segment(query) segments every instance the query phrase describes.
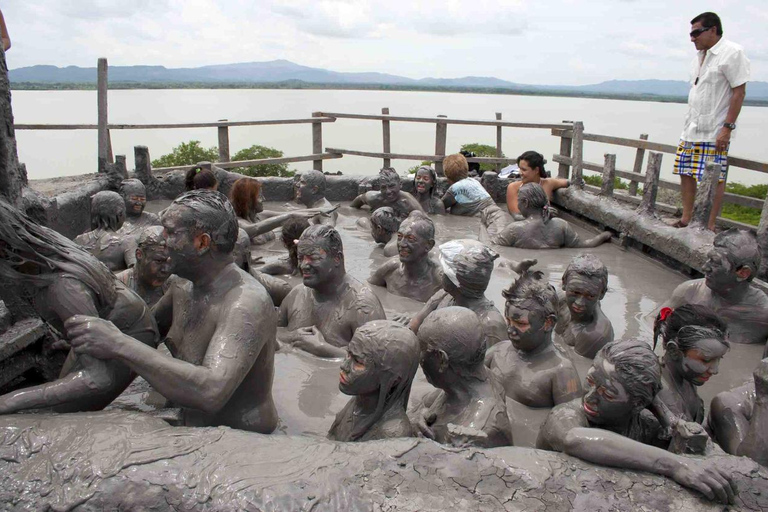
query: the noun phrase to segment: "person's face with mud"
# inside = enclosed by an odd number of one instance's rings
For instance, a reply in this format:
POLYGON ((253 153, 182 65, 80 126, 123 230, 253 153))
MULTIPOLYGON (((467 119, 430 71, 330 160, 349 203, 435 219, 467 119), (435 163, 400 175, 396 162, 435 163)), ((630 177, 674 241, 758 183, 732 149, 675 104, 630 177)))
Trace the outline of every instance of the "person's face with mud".
POLYGON ((141 282, 145 283, 154 288, 160 287, 170 275, 170 264, 167 250, 164 244, 159 245, 153 245, 136 251, 136 275, 141 282))
POLYGON ((430 171, 426 169, 417 169, 415 177, 415 192, 421 195, 429 193, 431 189, 434 185, 430 171))
POLYGON ((667 352, 669 356, 666 363, 673 365, 674 371, 684 379, 697 386, 703 385, 713 376, 719 372, 719 363, 727 351, 727 347, 722 340, 708 337, 697 341, 695 347, 682 352, 675 347, 668 347, 667 352))
POLYGON ((425 258, 434 245, 434 240, 430 240, 424 233, 425 230, 420 221, 409 221, 408 219, 402 222, 397 234, 397 244, 400 261, 404 263, 418 262, 425 258))
POLYGON ((297 202, 301 202, 302 198, 306 200, 314 197, 315 193, 314 187, 307 183, 306 177, 303 174, 295 184, 295 199, 297 202))
POLYGON ((378 393, 380 386, 380 378, 376 371, 374 362, 367 357, 363 348, 364 340, 356 334, 354 335, 347 348, 347 356, 340 366, 339 383, 339 388, 342 393, 349 395, 365 395, 378 393))
POLYGON ((588 372, 585 381, 585 393, 582 399, 582 409, 591 423, 602 425, 624 424, 632 414, 635 408, 632 398, 620 380, 614 365, 603 358, 599 353, 594 360, 593 365, 588 372))
POLYGON ((401 183, 399 178, 382 178, 380 182, 379 191, 384 202, 388 204, 393 204, 397 202, 401 188, 401 183))
POLYGON ((133 217, 140 216, 144 211, 146 204, 146 195, 136 187, 132 187, 124 192, 124 197, 126 213, 128 217, 133 217))
POLYGON ((564 287, 567 305, 570 311, 571 318, 578 321, 586 321, 590 320, 594 317, 596 309, 605 291, 604 290, 600 279, 581 274, 573 273, 568 278, 564 287))
POLYGON ((705 282, 708 288, 717 292, 726 292, 738 285, 741 281, 738 276, 735 269, 729 260, 724 249, 720 248, 713 248, 708 254, 708 258, 703 268, 705 275, 705 282))
POLYGON ((327 281, 338 272, 340 261, 330 255, 323 245, 312 239, 300 239, 297 248, 298 264, 303 280, 303 284, 310 288, 315 288, 327 281))
POLYGON ((200 256, 204 244, 202 238, 206 234, 194 232, 197 231, 185 222, 184 216, 193 214, 187 207, 172 204, 165 211, 161 217, 169 260, 168 272, 177 274, 184 278, 189 267, 195 264, 200 256))
POLYGON ((549 341, 549 334, 554 326, 554 319, 546 317, 543 307, 531 300, 527 300, 521 303, 512 303, 508 301, 505 308, 505 317, 507 324, 508 337, 516 349, 526 352, 536 351, 549 341))

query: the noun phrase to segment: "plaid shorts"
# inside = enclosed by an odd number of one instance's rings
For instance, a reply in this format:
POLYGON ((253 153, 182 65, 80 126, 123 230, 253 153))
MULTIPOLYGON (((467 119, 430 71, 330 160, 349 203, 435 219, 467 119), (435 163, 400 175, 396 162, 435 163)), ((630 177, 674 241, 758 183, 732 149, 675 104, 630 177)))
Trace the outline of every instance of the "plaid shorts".
POLYGON ((706 167, 706 163, 711 160, 721 165, 722 169, 719 181, 724 182, 727 177, 727 158, 728 148, 723 152, 716 151, 716 144, 708 142, 692 142, 681 140, 677 148, 673 173, 677 175, 683 175, 692 177, 696 176, 697 181, 701 181, 706 167))

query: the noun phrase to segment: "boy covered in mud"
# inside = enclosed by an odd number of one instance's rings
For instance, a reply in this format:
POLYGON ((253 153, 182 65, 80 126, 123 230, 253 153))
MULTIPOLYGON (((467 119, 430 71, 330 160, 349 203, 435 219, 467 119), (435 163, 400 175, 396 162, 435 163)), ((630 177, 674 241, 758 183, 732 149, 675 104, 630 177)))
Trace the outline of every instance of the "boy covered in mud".
POLYGON ((356 197, 349 206, 360 209, 367 204, 372 212, 381 207, 387 206, 392 207, 395 212, 397 217, 401 220, 405 219, 412 211, 417 210, 423 213, 423 209, 415 197, 409 193, 401 190, 402 183, 400 177, 394 169, 390 167, 386 167, 380 170, 378 179, 379 183, 379 191, 369 191, 356 197))

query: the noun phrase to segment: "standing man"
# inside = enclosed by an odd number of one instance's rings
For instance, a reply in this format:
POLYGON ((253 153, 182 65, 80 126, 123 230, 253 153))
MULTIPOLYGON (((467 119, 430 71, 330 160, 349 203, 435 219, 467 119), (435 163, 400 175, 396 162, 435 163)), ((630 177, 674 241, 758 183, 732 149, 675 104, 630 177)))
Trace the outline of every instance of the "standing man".
POLYGON ((702 178, 707 161, 712 160, 723 166, 708 225, 710 230, 714 230, 715 220, 721 208, 727 172, 727 153, 745 95, 746 85, 750 77, 750 64, 742 47, 723 38, 721 20, 715 13, 705 12, 692 19, 690 37, 698 52, 690 67, 690 90, 688 100, 688 111, 675 159, 674 173, 680 175, 683 207, 682 218, 673 226, 686 227, 691 219, 697 183, 702 178))

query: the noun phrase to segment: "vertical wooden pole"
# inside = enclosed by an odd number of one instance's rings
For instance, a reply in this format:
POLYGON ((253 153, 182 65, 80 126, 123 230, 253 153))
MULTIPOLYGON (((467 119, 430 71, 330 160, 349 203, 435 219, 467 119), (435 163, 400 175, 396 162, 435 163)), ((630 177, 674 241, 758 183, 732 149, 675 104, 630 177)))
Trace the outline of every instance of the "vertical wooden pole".
MULTIPOLYGON (((572 153, 572 143, 573 139, 572 130, 569 135, 567 130, 560 138, 560 155, 567 157, 571 157, 572 153)), ((562 179, 568 179, 570 174, 570 166, 566 164, 560 163, 558 167, 558 177, 562 179)), ((565 123, 571 121, 562 121, 565 123)))
POLYGON ((114 164, 124 179, 128 178, 127 166, 126 161, 126 155, 116 155, 114 164))
POLYGON ((761 261, 760 270, 758 274, 759 277, 764 280, 768 274, 768 196, 764 202, 759 223, 757 230, 757 238, 761 251, 761 261))
POLYGON ((136 177, 146 185, 148 185, 151 181, 151 162, 148 148, 145 146, 134 146, 135 171, 136 177))
MULTIPOLYGON (((382 120, 383 146, 383 153, 391 153, 390 125, 390 120, 382 120)), ((388 158, 383 158, 383 167, 387 168, 391 166, 391 160, 388 158)), ((390 111, 387 107, 381 109, 382 115, 389 115, 390 111)))
POLYGON ((658 190, 658 184, 663 154, 658 152, 650 152, 646 170, 644 188, 642 201, 638 209, 639 213, 654 214, 656 198, 658 190))
MULTIPOLYGON (((446 152, 447 128, 447 123, 443 122, 437 122, 436 124, 435 155, 441 156, 445 156, 446 152)), ((444 176, 442 160, 435 163, 435 169, 438 176, 444 176)), ((437 115, 437 117, 445 118, 445 115, 437 115)))
POLYGON ((616 155, 606 153, 604 156, 604 166, 602 176, 601 196, 612 197, 614 192, 615 171, 616 155))
POLYGON ((583 139, 584 127, 583 122, 573 122, 573 139, 572 141, 573 147, 571 183, 578 188, 583 188, 584 184, 583 177, 583 139))
POLYGON ((97 105, 98 127, 98 172, 105 172, 106 166, 109 160, 109 153, 108 114, 108 66, 106 58, 99 58, 97 66, 97 105))
MULTIPOLYGON (((502 147, 502 127, 497 125, 496 130, 496 157, 501 158, 503 154, 502 147)), ((496 172, 500 173, 502 165, 500 162, 496 164, 496 172)), ((496 112, 496 120, 502 120, 502 113, 496 112)))
POLYGON ((712 161, 707 161, 705 168, 705 173, 704 177, 698 184, 696 192, 691 220, 691 225, 707 228, 719 179, 721 169, 721 165, 712 161))
MULTIPOLYGON (((318 155, 323 153, 322 142, 322 123, 318 122, 312 122, 312 148, 313 154, 318 155)), ((313 160, 313 169, 322 172, 323 170, 323 160, 313 160)), ((322 113, 318 112, 313 112, 311 117, 322 117, 322 113)))
MULTIPOLYGON (((230 154, 229 135, 228 126, 224 125, 225 126, 218 126, 217 130, 218 132, 218 146, 219 162, 230 162, 230 154)), ((220 119, 219 122, 224 123, 228 121, 227 119, 220 119)))
MULTIPOLYGON (((642 170, 643 160, 644 162, 645 149, 639 147, 636 152, 636 156, 633 168, 633 172, 637 174, 641 174, 642 170)), ((629 185, 629 195, 633 196, 637 195, 638 186, 638 182, 632 180, 629 185)), ((648 134, 641 134, 639 138, 642 140, 648 140, 648 134)))

